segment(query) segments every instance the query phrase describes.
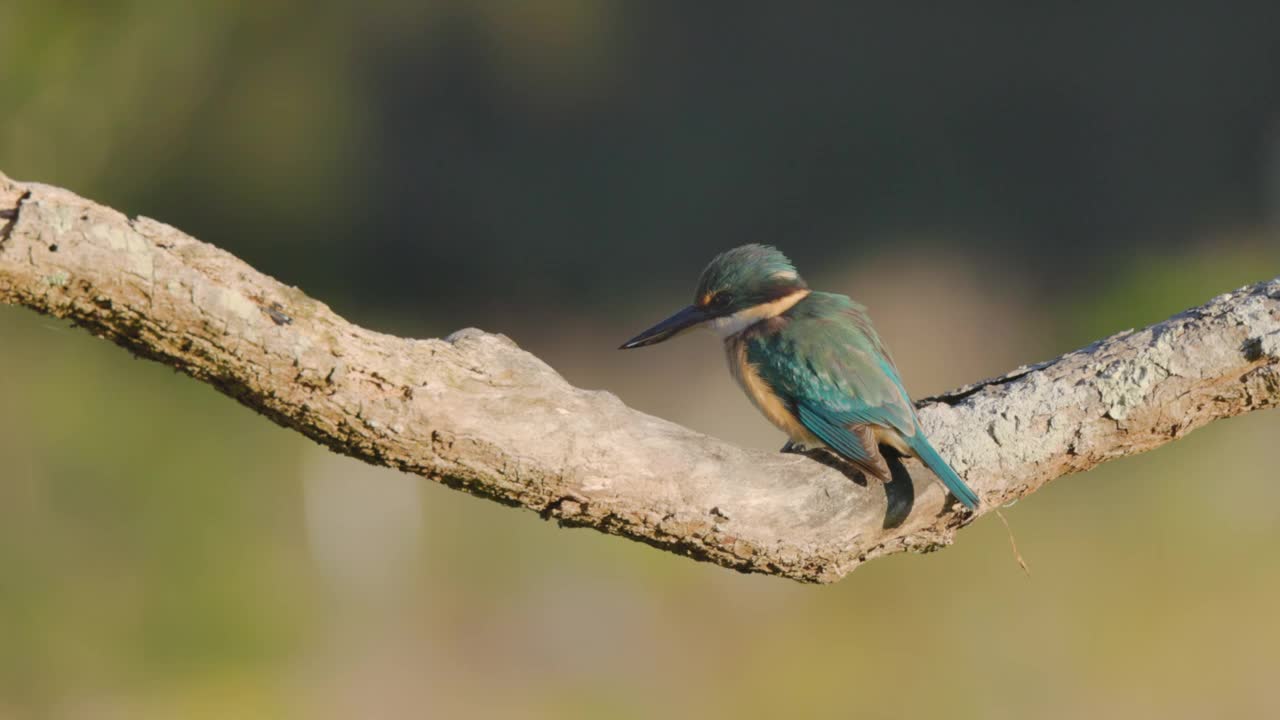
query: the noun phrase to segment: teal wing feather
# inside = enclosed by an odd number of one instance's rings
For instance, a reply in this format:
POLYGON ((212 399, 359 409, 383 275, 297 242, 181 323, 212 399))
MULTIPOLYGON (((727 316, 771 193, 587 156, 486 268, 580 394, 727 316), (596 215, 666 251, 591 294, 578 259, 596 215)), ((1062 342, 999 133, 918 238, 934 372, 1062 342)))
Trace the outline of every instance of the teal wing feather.
POLYGON ((825 412, 815 404, 801 401, 796 406, 797 416, 801 424, 832 449, 851 460, 868 467, 874 462, 870 448, 865 447, 862 441, 850 430, 848 425, 841 422, 830 414, 825 412))
POLYGON ((913 408, 900 380, 896 367, 870 323, 863 308, 844 296, 816 292, 794 308, 774 332, 760 333, 748 341, 747 359, 775 391, 793 402, 804 426, 838 451, 858 440, 844 426, 866 424, 894 429, 906 438, 916 434, 916 421, 913 408))
POLYGON ((791 402, 801 424, 827 445, 854 462, 866 463, 878 449, 865 447, 854 429, 868 425, 894 430, 964 504, 975 509, 979 499, 937 453, 924 436, 894 362, 872 326, 864 308, 844 296, 815 292, 788 312, 771 332, 759 332, 748 340, 747 359, 774 391, 791 402))

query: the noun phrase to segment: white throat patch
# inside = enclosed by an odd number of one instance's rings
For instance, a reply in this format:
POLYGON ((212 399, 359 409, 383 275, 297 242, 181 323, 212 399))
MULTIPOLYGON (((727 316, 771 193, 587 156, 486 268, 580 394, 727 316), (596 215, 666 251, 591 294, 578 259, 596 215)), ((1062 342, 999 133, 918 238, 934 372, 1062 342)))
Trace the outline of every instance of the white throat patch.
POLYGON ((788 310, 801 300, 808 296, 811 291, 807 289, 802 289, 771 302, 747 308, 731 315, 709 321, 707 325, 723 339, 735 335, 758 322, 775 317, 788 310))

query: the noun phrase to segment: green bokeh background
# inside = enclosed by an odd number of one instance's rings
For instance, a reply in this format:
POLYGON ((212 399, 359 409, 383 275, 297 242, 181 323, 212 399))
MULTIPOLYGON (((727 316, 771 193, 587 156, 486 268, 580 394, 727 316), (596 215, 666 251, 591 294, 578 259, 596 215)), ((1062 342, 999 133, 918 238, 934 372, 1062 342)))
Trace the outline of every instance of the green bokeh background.
MULTIPOLYGON (((686 300, 701 265, 716 251, 747 240, 787 249, 814 286, 850 293, 870 306, 916 396, 942 390, 1165 317, 1226 290, 1280 274, 1280 7, 1270 3, 1088 3, 1058 8, 981 3, 948 9, 845 3, 764 6, 589 0, 393 2, 0 1, 0 171, 64 186, 133 214, 153 216, 226 248, 372 328, 425 337, 472 325, 508 334, 582 386, 610 389, 633 406, 746 445, 774 449, 782 440, 738 394, 712 341, 695 337, 643 353, 615 353, 618 342, 686 300)), ((1272 411, 1218 423, 1157 451, 1056 483, 1005 511, 1033 574, 1020 573, 998 520, 982 519, 942 553, 877 560, 831 588, 737 574, 587 531, 560 529, 535 517, 332 455, 202 386, 47 317, 0 307, 0 718, 697 717, 898 717, 1009 718, 1274 716, 1279 639, 1277 415, 1272 411)))

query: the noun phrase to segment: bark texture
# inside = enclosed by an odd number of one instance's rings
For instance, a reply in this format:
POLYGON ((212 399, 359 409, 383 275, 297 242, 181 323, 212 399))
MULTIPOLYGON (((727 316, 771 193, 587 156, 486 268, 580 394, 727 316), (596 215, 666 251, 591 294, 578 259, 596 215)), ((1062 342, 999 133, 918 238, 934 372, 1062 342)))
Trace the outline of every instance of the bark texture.
MULTIPOLYGON (((868 559, 904 550, 924 551, 948 544, 974 516, 950 502, 929 472, 911 460, 909 480, 865 484, 820 453, 804 456, 746 450, 628 408, 609 392, 581 390, 503 336, 466 328, 442 339, 399 338, 356 327, 301 291, 265 276, 231 255, 150 218, 132 218, 57 188, 0 177, 0 300, 59 317, 211 385, 272 419, 348 456, 418 474, 470 493, 533 510, 565 524, 590 527, 743 571, 768 573, 816 583, 837 580, 868 559)), ((1146 329, 1121 333, 1069 354, 920 402, 922 423, 937 447, 991 508, 1029 494, 1052 479, 1164 444, 1213 420, 1280 405, 1280 282, 1279 278, 1228 293, 1146 329)))

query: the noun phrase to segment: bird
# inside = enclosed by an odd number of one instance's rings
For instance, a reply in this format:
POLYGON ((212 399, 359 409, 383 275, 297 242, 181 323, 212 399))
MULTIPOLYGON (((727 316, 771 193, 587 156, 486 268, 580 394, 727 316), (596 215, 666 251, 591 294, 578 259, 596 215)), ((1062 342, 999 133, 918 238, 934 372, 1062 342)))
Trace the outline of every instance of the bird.
POLYGON ((981 500, 928 441, 890 353, 874 329, 865 307, 844 295, 811 290, 786 255, 770 245, 748 244, 720 253, 702 270, 693 303, 620 345, 623 350, 658 344, 695 328, 709 328, 722 338, 731 374, 757 409, 789 437, 783 452, 797 452, 826 448, 868 476, 887 483, 893 479, 890 463, 904 456, 915 456, 929 468, 956 499, 971 511, 977 511, 981 500))

